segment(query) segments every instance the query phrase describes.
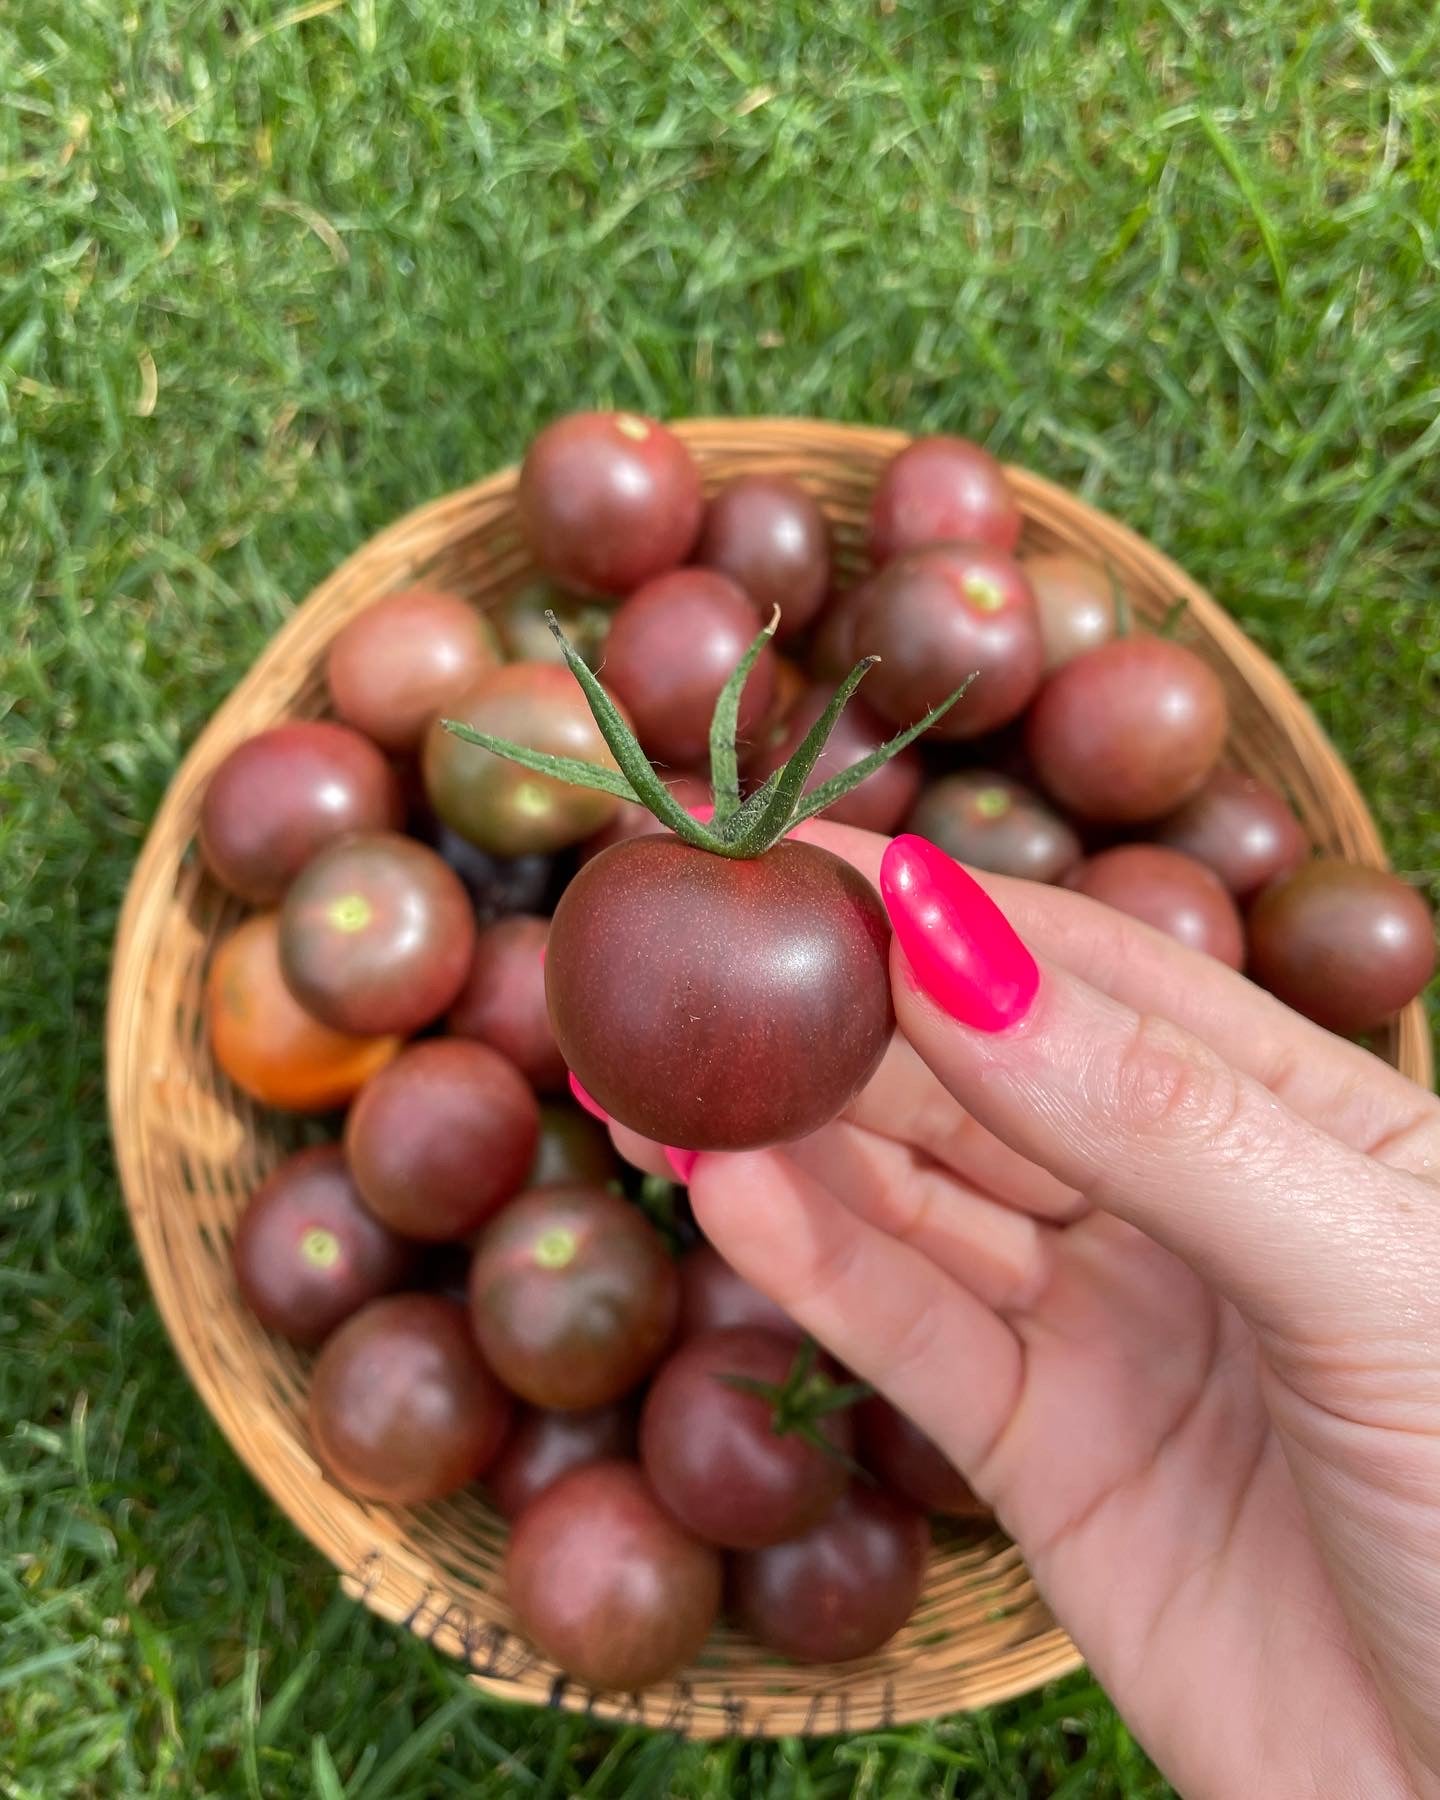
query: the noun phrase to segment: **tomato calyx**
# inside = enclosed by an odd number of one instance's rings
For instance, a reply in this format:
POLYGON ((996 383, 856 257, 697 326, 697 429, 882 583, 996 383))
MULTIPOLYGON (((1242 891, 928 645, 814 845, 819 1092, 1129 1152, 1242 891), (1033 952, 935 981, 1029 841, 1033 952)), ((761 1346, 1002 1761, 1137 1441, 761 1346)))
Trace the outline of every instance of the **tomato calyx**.
POLYGON ((869 1480, 869 1474, 820 1430, 819 1420, 870 1397, 874 1389, 865 1381, 838 1382, 819 1366, 817 1345, 808 1337, 802 1341, 783 1382, 770 1382, 742 1374, 717 1374, 715 1378, 739 1392, 752 1395, 771 1406, 771 1431, 777 1436, 793 1435, 843 1464, 853 1475, 869 1480))
POLYGON ((598 727, 619 766, 619 773, 576 758, 546 754, 445 718, 443 728, 463 741, 568 784, 607 793, 646 807, 660 823, 692 847, 735 860, 761 857, 796 825, 833 805, 933 726, 959 701, 975 678, 973 674, 935 708, 867 756, 807 792, 804 788, 846 704, 878 658, 869 655, 856 664, 788 761, 772 773, 755 792, 741 799, 736 738, 741 698, 747 678, 777 628, 779 607, 748 647, 716 701, 709 737, 713 815, 709 823, 698 821, 665 784, 604 687, 568 640, 553 611, 545 615, 571 673, 580 685, 598 727))

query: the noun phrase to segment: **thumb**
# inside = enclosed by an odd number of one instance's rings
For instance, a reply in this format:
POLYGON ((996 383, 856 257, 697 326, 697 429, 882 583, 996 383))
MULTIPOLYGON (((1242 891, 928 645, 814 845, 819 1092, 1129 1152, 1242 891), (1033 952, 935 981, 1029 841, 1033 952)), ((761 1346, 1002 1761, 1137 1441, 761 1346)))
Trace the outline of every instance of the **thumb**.
POLYGON ((892 976, 898 1021, 909 1041, 968 1112, 1019 1152, 1178 1254, 1258 1325, 1296 1338, 1393 1322, 1406 1303, 1431 1309, 1439 1244, 1434 1190, 1347 1147, 1292 1113, 1271 1091, 1158 1012, 1137 1012, 1064 970, 1035 960, 987 893, 957 864, 925 840, 905 835, 888 846, 881 868, 881 889, 893 928, 892 976))

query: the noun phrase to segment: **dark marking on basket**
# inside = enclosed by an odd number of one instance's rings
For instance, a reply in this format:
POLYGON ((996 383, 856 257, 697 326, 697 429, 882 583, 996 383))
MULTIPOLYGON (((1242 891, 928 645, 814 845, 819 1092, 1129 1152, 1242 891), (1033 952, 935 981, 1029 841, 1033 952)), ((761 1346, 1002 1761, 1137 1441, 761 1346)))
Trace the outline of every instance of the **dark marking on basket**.
POLYGON ((727 1689, 722 1692, 720 1704, 725 1721, 727 1735, 738 1735, 743 1729, 748 1708, 745 1701, 727 1689))
POLYGON ((660 1725, 661 1729, 686 1732, 692 1723, 694 1714, 694 1692, 689 1682, 681 1678, 674 1685, 674 1697, 660 1725))
POLYGON ((642 1725, 646 1723, 645 1702, 644 1694, 639 1691, 631 1691, 616 1702, 612 1716, 615 1723, 633 1722, 642 1725))
POLYGON ((881 1700, 880 1723, 882 1728, 891 1728, 895 1723, 895 1688, 893 1678, 887 1678, 883 1686, 881 1700))
POLYGON ((384 1555, 377 1549, 372 1549, 361 1558, 351 1575, 351 1580, 358 1590, 356 1597, 362 1603, 367 1600, 379 1584, 384 1566, 384 1555))
POLYGON ((558 1710, 563 1704, 565 1694, 570 1685, 569 1678, 562 1672, 556 1675, 552 1681, 547 1694, 546 1705, 558 1710))
POLYGON ((427 1585, 423 1590, 411 1610, 401 1620, 402 1625, 413 1632, 418 1632, 418 1622, 436 1594, 436 1589, 427 1585))

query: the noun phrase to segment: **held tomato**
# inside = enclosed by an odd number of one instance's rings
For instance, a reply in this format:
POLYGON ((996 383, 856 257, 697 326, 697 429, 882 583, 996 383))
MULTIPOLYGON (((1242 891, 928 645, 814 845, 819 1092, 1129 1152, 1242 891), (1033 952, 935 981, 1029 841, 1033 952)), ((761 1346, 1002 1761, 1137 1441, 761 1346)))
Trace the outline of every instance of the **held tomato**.
POLYGON ((480 1358, 461 1305, 439 1295, 416 1293, 380 1298, 354 1315, 329 1338, 316 1361, 311 1380, 309 1415, 312 1441, 319 1461, 332 1478, 364 1497, 399 1505, 414 1505, 446 1496, 481 1475, 497 1454, 509 1424, 512 1402, 480 1358))
POLYGON ((239 1222, 232 1248, 232 1261, 241 1295, 262 1325, 302 1347, 314 1347, 361 1306, 400 1285, 416 1261, 414 1249, 364 1208, 339 1146, 327 1145, 301 1150, 283 1161, 253 1194, 239 1222))
POLYGON ((991 1509, 978 1497, 937 1446, 916 1424, 881 1396, 872 1395, 857 1407, 857 1422, 862 1458, 866 1466, 897 1495, 930 1513, 965 1519, 984 1519, 992 1517, 991 1509))
POLYGON ((511 1533, 504 1566, 510 1603, 523 1632, 570 1676, 597 1689, 634 1691, 670 1677, 697 1656, 715 1621, 721 1596, 722 1568, 719 1553, 691 1537, 664 1511, 633 1464, 613 1460, 576 1469, 553 1484, 526 1508, 511 1533))
POLYGON ((460 596, 440 589, 416 585, 386 596, 352 619, 333 639, 326 657, 326 680, 336 713, 390 752, 406 752, 416 749, 432 719, 455 702, 475 681, 502 661, 494 632, 482 616, 460 596))
POLYGON ((640 1448, 645 1473, 662 1504, 695 1536, 729 1549, 756 1549, 792 1538, 816 1524, 834 1503, 850 1479, 844 1461, 853 1446, 853 1424, 846 1411, 830 1411, 813 1419, 817 1443, 795 1428, 783 1430, 774 1400, 730 1385, 734 1376, 779 1389, 790 1375, 799 1351, 794 1338, 751 1328, 737 1328, 689 1340, 664 1364, 652 1382, 641 1417, 640 1448))
POLYGON ((636 1207, 604 1189, 552 1186, 522 1194, 488 1223, 477 1243, 469 1285, 473 1330, 489 1362, 510 1389, 536 1406, 570 1410, 606 1404, 627 1394, 661 1358, 672 1336, 678 1303, 678 1277, 660 1236, 636 1207))
POLYGON ((581 1411, 526 1410, 511 1432, 500 1455, 487 1477, 486 1485, 498 1511, 508 1520, 515 1521, 537 1497, 570 1471, 602 1461, 631 1458, 635 1449, 636 1421, 632 1410, 626 1405, 614 1404, 581 1411))
POLYGON ((423 1241, 445 1241, 474 1231, 523 1186, 535 1154, 539 1125, 538 1105, 531 1088, 513 1064, 487 1045, 456 1039, 431 1039, 410 1046, 360 1093, 347 1118, 345 1141, 355 1179, 367 1206, 397 1232, 423 1241))
POLYGON ((671 837, 653 836, 622 843, 582 867, 556 907, 545 966, 552 1023, 568 1064, 585 1088, 612 1117, 656 1141, 685 1148, 739 1150, 800 1137, 828 1122, 852 1099, 877 1068, 893 1026, 888 974, 888 922, 872 886, 844 861, 812 845, 788 839, 753 860, 731 860, 691 848, 671 837))
POLYGON ((941 540, 962 540, 1011 552, 1019 541, 1023 523, 1022 513, 1000 463, 979 445, 960 437, 937 435, 916 439, 893 458, 879 478, 870 509, 869 547, 872 561, 880 566, 901 554, 941 540))
POLYGON ((401 794, 396 778, 378 748, 354 730, 325 720, 281 725, 250 738, 230 753, 212 775, 202 802, 199 826, 200 847, 209 871, 226 888, 251 904, 268 905, 278 901, 295 875, 321 849, 349 832, 390 829, 401 821, 401 794))
POLYGON ((853 1483, 822 1520, 805 1535, 788 1542, 737 1556, 732 1563, 732 1603, 739 1622, 763 1644, 800 1663, 844 1661, 877 1651, 906 1623, 920 1597, 929 1550, 929 1531, 923 1515, 882 1492, 853 1483))
POLYGON ((336 1030, 312 1017, 292 995, 281 973, 278 918, 270 912, 245 920, 215 951, 207 981, 206 1010, 209 1039, 218 1065, 231 1081, 257 1101, 288 1111, 317 1112, 344 1105, 366 1081, 395 1058, 402 1041, 396 1036, 353 1036, 336 1030))
POLYGON ((432 1021, 451 1004, 467 974, 475 937, 474 914, 462 882, 434 851, 398 833, 356 834, 320 852, 292 884, 280 911, 280 956, 286 982, 302 1005, 339 1031, 411 1033, 432 1021))
POLYGON ((625 593, 682 562, 696 540, 704 506, 699 474, 689 450, 674 433, 655 420, 631 412, 579 412, 555 421, 539 433, 524 456, 516 497, 520 528, 533 555, 546 572, 569 588, 602 596, 625 593))
POLYGON ((1067 878, 1067 885, 1155 928, 1188 947, 1208 954, 1239 970, 1244 959, 1244 935, 1239 913, 1224 886, 1210 868, 1190 857, 1158 845, 1126 844, 1104 851, 1078 865, 1067 878))
POLYGON ((537 1089, 548 1092, 564 1090, 568 1073, 553 1036, 545 996, 543 962, 549 927, 545 918, 521 914, 497 921, 478 932, 468 975, 447 1017, 448 1029, 457 1036, 482 1041, 506 1056, 537 1089))

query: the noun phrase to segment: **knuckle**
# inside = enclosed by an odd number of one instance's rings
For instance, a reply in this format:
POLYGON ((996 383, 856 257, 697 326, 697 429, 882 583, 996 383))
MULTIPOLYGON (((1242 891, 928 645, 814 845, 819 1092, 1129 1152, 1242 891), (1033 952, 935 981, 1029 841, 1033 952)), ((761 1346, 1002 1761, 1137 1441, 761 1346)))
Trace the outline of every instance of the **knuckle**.
POLYGON ((1144 1138, 1162 1138, 1170 1149, 1181 1147, 1215 1156, 1240 1147, 1248 1112, 1244 1086, 1238 1075, 1219 1057, 1162 1018, 1142 1014, 1113 1066, 1113 1102, 1121 1129, 1144 1138))

